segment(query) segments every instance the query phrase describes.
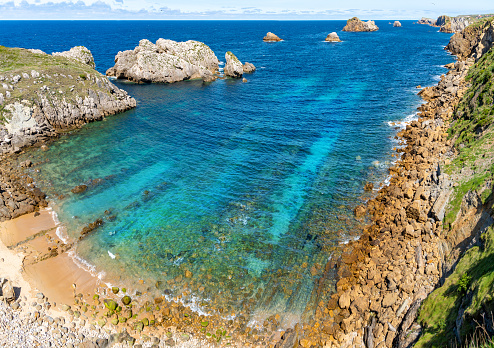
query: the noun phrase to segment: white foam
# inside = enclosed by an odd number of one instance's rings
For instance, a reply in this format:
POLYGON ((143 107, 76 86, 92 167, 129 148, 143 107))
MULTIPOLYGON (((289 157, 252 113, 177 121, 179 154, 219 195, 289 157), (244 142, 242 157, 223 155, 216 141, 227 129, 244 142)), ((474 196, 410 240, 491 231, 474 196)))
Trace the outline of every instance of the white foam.
POLYGON ((441 75, 435 75, 431 78, 436 81, 441 81, 441 75))
POLYGON ((117 257, 115 255, 108 250, 108 252, 107 250, 109 257, 110 255, 110 258, 114 259, 117 257))
POLYGON ((90 275, 99 279, 102 280, 106 273, 102 271, 101 272, 97 272, 96 266, 95 266, 91 264, 87 261, 78 256, 75 250, 73 249, 68 252, 68 255, 78 267, 89 273, 90 275))

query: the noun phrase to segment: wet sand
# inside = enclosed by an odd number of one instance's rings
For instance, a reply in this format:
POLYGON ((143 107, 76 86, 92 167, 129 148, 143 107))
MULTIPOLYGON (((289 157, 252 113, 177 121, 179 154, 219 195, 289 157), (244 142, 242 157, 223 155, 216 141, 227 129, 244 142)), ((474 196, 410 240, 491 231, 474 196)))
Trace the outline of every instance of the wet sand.
POLYGON ((50 253, 50 250, 63 250, 64 244, 56 234, 58 225, 54 217, 52 209, 42 209, 36 217, 34 212, 0 224, 0 252, 3 258, 10 261, 0 263, 0 272, 9 276, 16 284, 20 284, 17 280, 22 279, 24 287, 42 292, 55 303, 72 303, 74 299, 74 288, 72 284, 76 284, 76 293, 93 294, 98 286, 102 284, 101 280, 77 265, 71 257, 73 252, 69 251, 58 254, 50 253), (4 268, 10 272, 6 272, 4 268))

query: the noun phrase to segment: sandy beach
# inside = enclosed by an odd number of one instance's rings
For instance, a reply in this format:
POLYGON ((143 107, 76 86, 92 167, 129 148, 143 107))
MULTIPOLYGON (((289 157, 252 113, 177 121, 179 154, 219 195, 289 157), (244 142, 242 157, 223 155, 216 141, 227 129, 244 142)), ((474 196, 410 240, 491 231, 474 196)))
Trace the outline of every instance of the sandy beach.
POLYGON ((38 213, 31 213, 0 224, 0 234, 2 254, 8 255, 0 266, 0 273, 7 274, 16 284, 18 279, 22 279, 27 289, 31 289, 42 292, 56 303, 72 303, 74 292, 73 284, 76 284, 76 292, 94 293, 95 289, 100 285, 101 281, 79 266, 74 262, 69 252, 57 253, 60 249, 64 250, 64 244, 56 234, 56 230, 59 226, 51 209, 43 209, 38 213))

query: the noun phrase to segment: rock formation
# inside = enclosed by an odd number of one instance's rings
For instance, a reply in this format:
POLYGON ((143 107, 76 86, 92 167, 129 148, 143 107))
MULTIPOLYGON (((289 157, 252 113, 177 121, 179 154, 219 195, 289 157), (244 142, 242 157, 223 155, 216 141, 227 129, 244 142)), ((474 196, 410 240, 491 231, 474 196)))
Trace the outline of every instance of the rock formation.
POLYGON ((435 25, 436 20, 429 18, 422 17, 417 23, 418 24, 428 25, 433 26, 435 25))
POLYGON ((283 41, 282 39, 273 33, 269 31, 263 39, 264 42, 276 42, 283 41))
POLYGON ((336 32, 331 32, 333 33, 328 34, 325 40, 327 42, 342 42, 336 32))
POLYGON ((401 22, 397 21, 396 20, 393 24, 393 27, 401 27, 402 26, 401 22))
POLYGON ((74 59, 83 63, 91 67, 91 68, 95 68, 95 64, 93 56, 89 49, 83 46, 77 46, 72 48, 68 51, 60 52, 55 52, 51 54, 54 56, 60 56, 71 59, 74 59))
POLYGON ((90 67, 95 62, 91 54, 87 49, 80 47, 71 50, 54 56, 42 55, 24 49, 0 47, 0 54, 9 59, 23 62, 24 66, 10 71, 5 71, 0 74, 0 83, 3 87, 3 91, 0 95, 1 106, 0 113, 0 148, 0 154, 16 151, 24 146, 33 144, 39 140, 55 135, 59 131, 72 128, 76 128, 86 123, 136 107, 136 101, 114 85, 105 77, 90 67), (59 60, 63 60, 66 64, 61 65, 59 60))
POLYGON ((464 60, 470 58, 477 60, 493 47, 494 35, 494 20, 488 20, 482 25, 469 26, 464 30, 454 34, 446 48, 448 50, 453 54, 457 56, 460 60, 464 60))
POLYGON ((244 72, 242 63, 240 61, 232 52, 228 51, 225 55, 225 59, 226 61, 224 69, 224 74, 227 76, 237 78, 241 78, 244 72))
POLYGON ((256 69, 256 67, 252 64, 253 63, 245 62, 243 66, 243 72, 246 73, 253 73, 256 69))
POLYGON ((140 41, 138 46, 133 50, 119 52, 115 58, 115 66, 107 70, 105 75, 140 83, 171 83, 190 79, 201 78, 206 81, 213 79, 212 75, 217 72, 219 66, 219 62, 213 51, 204 43, 190 40, 185 42, 177 42, 170 40, 160 39, 154 44, 145 39, 140 41))
POLYGON ((450 17, 445 15, 441 15, 435 20, 428 18, 423 18, 416 23, 420 24, 424 24, 429 25, 435 27, 440 27, 440 32, 449 33, 456 33, 461 31, 477 20, 479 20, 474 17, 470 16, 466 16, 450 17))
POLYGON ((379 30, 374 21, 370 21, 366 22, 362 21, 358 18, 354 17, 350 19, 347 22, 346 26, 342 29, 343 31, 354 32, 366 32, 375 31, 379 30))

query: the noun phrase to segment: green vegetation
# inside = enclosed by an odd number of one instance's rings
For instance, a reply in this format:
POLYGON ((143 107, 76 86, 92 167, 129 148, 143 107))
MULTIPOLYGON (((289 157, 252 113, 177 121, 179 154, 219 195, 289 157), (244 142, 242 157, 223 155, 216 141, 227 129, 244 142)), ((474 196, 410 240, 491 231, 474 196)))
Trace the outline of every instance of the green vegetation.
POLYGON ((423 302, 418 319, 424 328, 423 335, 414 347, 448 347, 457 340, 452 328, 454 327, 461 306, 465 306, 467 295, 472 296, 471 302, 465 307, 465 319, 460 331, 462 337, 471 337, 478 325, 475 321, 481 309, 490 314, 490 311, 494 312, 494 264, 494 229, 492 225, 483 235, 483 248, 476 246, 468 250, 460 260, 454 272, 446 280, 443 286, 437 289, 423 302))
POLYGON ((18 75, 21 79, 15 84, 9 81, 8 84, 12 84, 14 88, 9 90, 10 95, 0 107, 0 123, 4 123, 10 113, 5 110, 7 105, 19 102, 29 105, 35 105, 40 100, 40 93, 51 102, 63 99, 77 105, 76 97, 85 98, 88 94, 88 87, 97 92, 102 92, 110 96, 109 90, 96 84, 96 78, 103 79, 105 77, 86 64, 72 59, 40 53, 34 53, 28 50, 20 48, 11 48, 0 46, 0 75, 10 79, 18 75), (24 78, 23 73, 30 76, 24 78), (32 71, 39 74, 32 75, 32 71))
POLYGON ((494 180, 494 157, 488 155, 494 153, 494 129, 492 125, 494 120, 494 108, 493 104, 494 94, 494 50, 490 49, 475 65, 470 68, 467 80, 472 84, 465 94, 457 109, 454 122, 449 130, 449 137, 454 140, 454 145, 459 154, 451 164, 445 168, 447 174, 460 173, 461 169, 469 171, 473 175, 467 175, 460 179, 459 184, 455 189, 444 220, 445 229, 451 228, 460 209, 463 198, 470 190, 479 192, 484 204, 491 192, 486 184, 494 180))

